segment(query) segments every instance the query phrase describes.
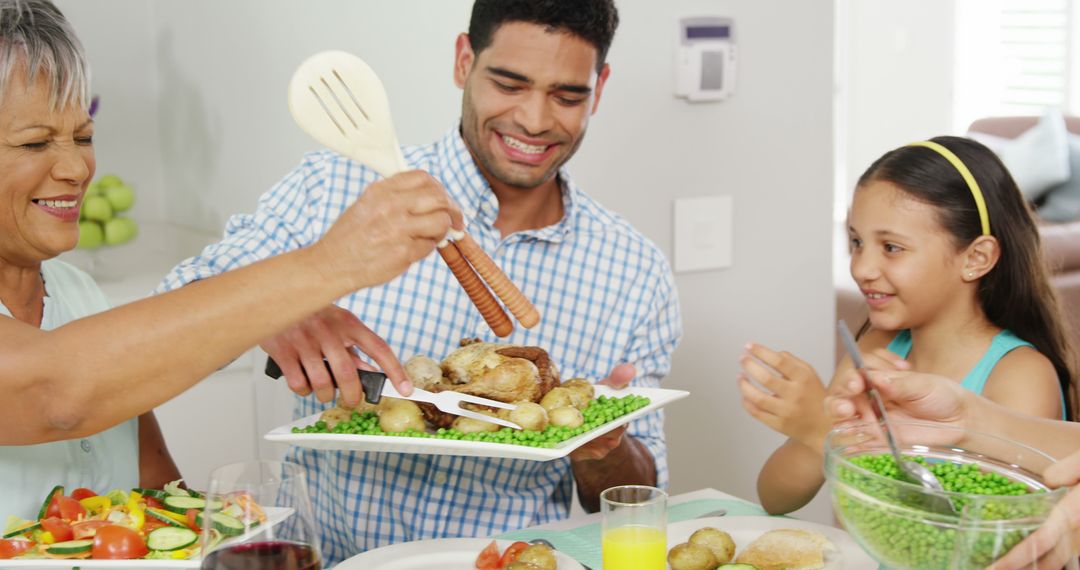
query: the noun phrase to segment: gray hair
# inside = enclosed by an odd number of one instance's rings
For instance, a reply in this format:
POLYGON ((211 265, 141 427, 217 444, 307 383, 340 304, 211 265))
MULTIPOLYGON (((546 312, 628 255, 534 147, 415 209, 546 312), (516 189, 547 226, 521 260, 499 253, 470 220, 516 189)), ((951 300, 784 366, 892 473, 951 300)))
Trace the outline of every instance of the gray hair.
POLYGON ((0 100, 2 100, 14 73, 25 70, 28 85, 32 85, 40 72, 48 77, 50 91, 49 104, 53 111, 73 103, 88 107, 90 92, 90 72, 82 45, 69 22, 50 0, 0 0, 0 100))

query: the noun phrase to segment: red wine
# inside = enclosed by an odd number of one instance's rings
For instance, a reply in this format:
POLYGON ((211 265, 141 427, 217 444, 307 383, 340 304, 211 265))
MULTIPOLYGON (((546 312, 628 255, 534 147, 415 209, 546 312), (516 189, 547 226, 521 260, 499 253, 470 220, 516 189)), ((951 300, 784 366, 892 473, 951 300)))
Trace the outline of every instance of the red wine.
POLYGON ((216 550, 204 559, 201 566, 201 570, 254 570, 258 569, 277 570, 322 570, 318 556, 311 546, 301 543, 285 541, 268 541, 239 544, 216 550))

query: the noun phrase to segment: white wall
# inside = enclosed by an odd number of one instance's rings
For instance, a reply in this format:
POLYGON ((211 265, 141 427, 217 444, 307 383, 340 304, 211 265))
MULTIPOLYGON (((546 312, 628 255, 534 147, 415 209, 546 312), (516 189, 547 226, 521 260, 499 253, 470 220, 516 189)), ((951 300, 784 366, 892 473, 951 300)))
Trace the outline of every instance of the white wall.
POLYGON ((839 31, 846 36, 847 48, 841 56, 845 61, 841 97, 846 103, 841 120, 846 126, 845 144, 847 148, 845 174, 848 193, 862 172, 877 158, 887 151, 907 143, 943 134, 951 134, 953 130, 953 81, 955 54, 956 0, 912 0, 904 2, 889 0, 838 0, 838 10, 843 10, 847 28, 839 31))
MULTIPOLYGON (((578 182, 605 204, 619 212, 671 254, 673 198, 726 194, 734 197, 734 267, 725 270, 678 275, 686 332, 667 385, 691 390, 695 397, 671 407, 668 420, 673 492, 710 486, 754 500, 757 469, 781 439, 743 413, 736 387, 737 359, 745 342, 754 340, 805 357, 826 376, 831 374, 833 295, 831 271, 833 1, 791 2, 748 0, 621 0, 622 24, 609 57, 614 72, 583 148, 571 165, 578 182), (738 90, 724 103, 691 105, 672 97, 675 24, 679 15, 714 14, 734 17, 739 53, 738 90)), ((147 99, 131 107, 127 122, 99 120, 99 136, 146 155, 155 145, 158 155, 139 164, 159 173, 156 202, 145 201, 140 214, 218 232, 230 213, 253 210, 256 198, 315 146, 292 122, 286 109, 286 84, 299 61, 317 51, 334 47, 361 54, 385 82, 402 142, 428 142, 452 126, 460 107, 460 94, 450 81, 454 36, 467 27, 469 0, 349 0, 293 2, 274 0, 109 1, 92 4, 62 1, 89 45, 103 95, 135 89, 147 99), (127 11, 135 11, 150 29, 119 37, 101 28, 127 11), (108 52, 98 47, 105 39, 122 43, 108 52), (125 63, 137 55, 139 66, 125 63)), ((820 503, 809 515, 829 520, 820 503)))

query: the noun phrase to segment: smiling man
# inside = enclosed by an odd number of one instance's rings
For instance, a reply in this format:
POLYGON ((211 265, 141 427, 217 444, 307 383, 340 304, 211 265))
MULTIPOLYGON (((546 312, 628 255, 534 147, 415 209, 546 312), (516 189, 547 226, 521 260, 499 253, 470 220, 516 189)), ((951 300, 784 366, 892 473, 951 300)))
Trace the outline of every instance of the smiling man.
MULTIPOLYGON (((582 143, 591 114, 596 112, 610 70, 605 60, 619 18, 611 0, 477 0, 468 32, 457 37, 453 79, 463 90, 461 122, 432 145, 403 149, 408 166, 430 173, 462 208, 469 232, 536 305, 543 318, 536 328, 515 330, 508 342, 546 348, 565 378, 583 377, 610 385, 657 387, 670 368, 670 357, 681 335, 681 319, 671 271, 661 252, 623 219, 596 203, 572 182, 564 166, 582 143)), ((596 511, 600 490, 619 484, 667 485, 667 466, 662 417, 658 412, 579 449, 568 459, 538 462, 494 458, 291 450, 288 457, 307 469, 328 566, 358 552, 396 542, 439 537, 486 536, 562 518, 569 515, 575 479, 583 505, 596 511)), ((429 256, 392 283, 353 294, 261 346, 279 363, 297 397, 297 418, 320 412, 334 396, 334 386, 322 362, 325 357, 339 380, 340 397, 350 403, 360 400, 352 346, 366 352, 384 347, 375 330, 399 356, 427 355, 441 360, 466 336, 498 341, 438 256, 429 256)), ((255 214, 234 216, 223 241, 177 267, 161 287, 169 289, 309 243, 378 176, 372 170, 329 151, 310 153, 302 164, 262 198, 255 214)))

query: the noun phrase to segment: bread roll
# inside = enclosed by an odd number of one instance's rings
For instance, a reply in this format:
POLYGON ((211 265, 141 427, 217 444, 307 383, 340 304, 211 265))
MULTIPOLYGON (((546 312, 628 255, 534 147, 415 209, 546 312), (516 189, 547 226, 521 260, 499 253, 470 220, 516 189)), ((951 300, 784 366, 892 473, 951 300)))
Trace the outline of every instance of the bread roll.
POLYGON ((736 559, 737 563, 753 565, 761 570, 815 570, 824 568, 826 553, 835 550, 835 546, 823 535, 817 532, 800 529, 778 529, 767 532, 745 547, 736 559))

